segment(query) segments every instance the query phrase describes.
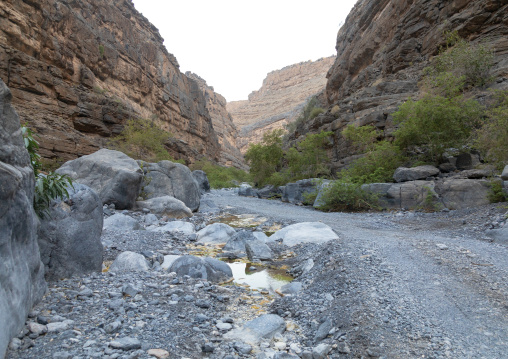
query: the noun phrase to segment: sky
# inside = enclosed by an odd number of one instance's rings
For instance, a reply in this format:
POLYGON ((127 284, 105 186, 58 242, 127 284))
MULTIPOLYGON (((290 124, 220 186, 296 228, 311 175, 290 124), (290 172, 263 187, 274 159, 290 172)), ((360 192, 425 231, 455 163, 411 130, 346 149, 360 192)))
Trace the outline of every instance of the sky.
POLYGON ((250 93, 260 88, 263 80, 269 72, 300 62, 336 55, 335 45, 337 32, 357 0, 258 0, 254 1, 236 0, 133 0, 136 9, 158 28, 167 49, 177 58, 182 72, 191 71, 206 80, 209 86, 213 86, 216 92, 224 96, 227 101, 246 100, 250 93))

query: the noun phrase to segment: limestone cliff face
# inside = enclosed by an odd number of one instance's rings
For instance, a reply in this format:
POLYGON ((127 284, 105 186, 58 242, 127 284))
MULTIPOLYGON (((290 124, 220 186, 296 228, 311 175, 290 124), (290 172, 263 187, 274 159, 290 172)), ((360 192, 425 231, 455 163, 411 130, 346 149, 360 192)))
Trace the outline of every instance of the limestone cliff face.
POLYGON ((335 131, 335 142, 331 156, 337 167, 345 165, 353 158, 340 135, 341 130, 350 122, 360 125, 373 124, 385 132, 388 137, 392 128, 391 115, 403 101, 410 96, 414 97, 419 95, 418 82, 422 76, 422 70, 437 53, 443 42, 443 30, 457 30, 460 36, 471 41, 484 43, 495 50, 495 64, 494 73, 496 81, 493 87, 508 88, 508 2, 504 0, 409 1, 405 0, 360 0, 353 9, 338 34, 336 48, 339 55, 327 75, 326 95, 329 107, 327 112, 298 129, 293 140, 304 134, 328 130, 335 131))
POLYGON ((94 152, 104 145, 107 138, 120 132, 125 122, 131 118, 151 118, 175 136, 167 145, 173 156, 191 161, 204 156, 216 160, 219 156, 220 146, 212 125, 203 94, 197 83, 181 73, 176 59, 165 48, 157 29, 135 10, 131 0, 36 0, 2 0, 0 4, 0 76, 12 90, 13 104, 22 119, 38 131, 42 156, 49 158, 55 157, 66 160, 94 152))
POLYGON ((233 118, 234 123, 241 129, 237 144, 241 151, 245 152, 249 143, 256 143, 260 141, 264 133, 274 129, 281 128, 298 117, 308 98, 324 90, 326 83, 326 74, 334 61, 335 57, 328 57, 313 62, 309 61, 289 66, 269 73, 265 79, 261 88, 257 91, 252 92, 247 100, 230 102, 226 106, 233 118))
POLYGON ((247 168, 243 156, 237 147, 236 143, 238 135, 238 130, 234 123, 232 118, 226 107, 227 101, 222 95, 215 93, 213 87, 207 85, 206 81, 194 73, 186 72, 186 75, 197 82, 206 102, 206 107, 211 116, 214 129, 217 134, 221 150, 219 160, 219 164, 227 166, 232 166, 243 169, 247 168))

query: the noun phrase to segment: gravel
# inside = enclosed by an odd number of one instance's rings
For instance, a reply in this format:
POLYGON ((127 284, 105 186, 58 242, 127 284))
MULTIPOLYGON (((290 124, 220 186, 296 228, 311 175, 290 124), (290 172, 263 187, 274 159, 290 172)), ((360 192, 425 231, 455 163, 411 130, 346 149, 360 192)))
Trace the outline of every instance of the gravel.
MULTIPOLYGON (((279 201, 239 197, 234 190, 219 190, 205 195, 205 200, 216 202, 221 213, 197 214, 188 220, 199 230, 222 214, 252 214, 265 219, 262 224, 244 226, 248 229, 274 232, 273 228, 301 222, 321 222, 333 228, 340 238, 323 244, 309 243, 289 247, 279 244, 268 244, 278 260, 270 264, 279 267, 285 265, 301 285, 301 290, 283 296, 263 294, 240 285, 218 285, 204 280, 178 276, 161 268, 164 256, 188 254, 207 248, 195 243, 196 235, 139 230, 123 232, 113 230, 103 231, 102 240, 105 247, 104 272, 50 282, 46 297, 31 312, 24 329, 11 343, 7 358, 17 359, 26 358, 152 358, 156 356, 174 358, 362 358, 508 358, 508 247, 490 241, 485 235, 486 230, 504 225, 506 208, 492 205, 468 210, 430 213, 404 211, 354 214, 318 212, 311 208, 286 204, 279 201), (285 331, 254 345, 237 339, 227 340, 228 333, 237 332, 244 324, 264 314, 276 314, 284 319, 285 331), (141 272, 110 272, 106 269, 120 253, 125 251, 140 253, 148 260, 151 269, 141 272)), ((166 220, 144 213, 122 211, 145 226, 164 225, 166 220)), ((116 212, 108 209, 108 216, 116 212)))

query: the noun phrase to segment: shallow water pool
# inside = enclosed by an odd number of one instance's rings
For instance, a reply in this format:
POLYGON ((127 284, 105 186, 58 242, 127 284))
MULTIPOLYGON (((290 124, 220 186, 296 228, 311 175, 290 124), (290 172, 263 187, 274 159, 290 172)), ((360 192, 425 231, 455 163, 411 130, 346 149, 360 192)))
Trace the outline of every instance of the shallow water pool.
POLYGON ((231 262, 233 263, 228 263, 232 270, 235 283, 249 285, 252 289, 256 289, 261 291, 264 290, 268 291, 273 294, 275 290, 292 281, 294 279, 283 270, 275 269, 269 269, 254 265, 240 262, 231 262))

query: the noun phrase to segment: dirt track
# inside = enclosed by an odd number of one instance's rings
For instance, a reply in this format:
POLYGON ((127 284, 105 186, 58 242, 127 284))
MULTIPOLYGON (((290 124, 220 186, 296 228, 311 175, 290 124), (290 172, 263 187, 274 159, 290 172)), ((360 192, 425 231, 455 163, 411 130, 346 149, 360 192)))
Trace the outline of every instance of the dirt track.
POLYGON ((219 206, 233 213, 254 213, 285 222, 321 221, 332 227, 342 237, 339 242, 313 254, 320 272, 304 279, 309 285, 299 299, 284 299, 273 306, 294 312, 302 326, 315 330, 308 322, 321 315, 332 320, 341 331, 335 338, 346 357, 428 358, 508 358, 508 246, 484 240, 482 225, 489 220, 490 215, 502 211, 495 206, 436 214, 414 213, 384 213, 362 214, 322 213, 309 208, 260 199, 240 197, 232 191, 214 191, 210 196, 219 206), (326 293, 332 293, 333 301, 321 300, 326 293))

